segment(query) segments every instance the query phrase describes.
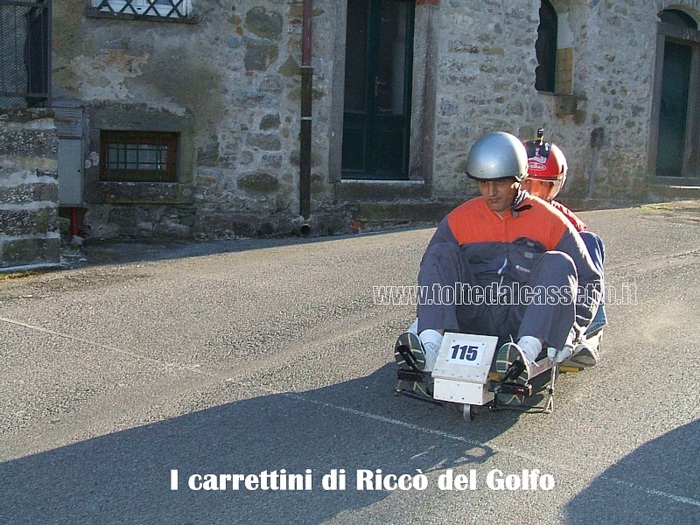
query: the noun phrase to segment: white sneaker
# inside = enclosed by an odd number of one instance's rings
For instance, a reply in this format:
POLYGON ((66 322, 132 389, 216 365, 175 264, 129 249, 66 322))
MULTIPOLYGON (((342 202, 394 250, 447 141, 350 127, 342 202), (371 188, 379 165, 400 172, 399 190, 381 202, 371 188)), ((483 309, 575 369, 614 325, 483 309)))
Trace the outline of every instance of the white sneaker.
POLYGON ((504 376, 510 367, 515 361, 523 362, 524 368, 517 377, 511 379, 514 383, 527 384, 531 375, 530 362, 520 347, 516 343, 508 342, 501 346, 496 355, 496 372, 504 376))
MULTIPOLYGON (((518 344, 509 341, 499 348, 496 357, 496 370, 500 375, 502 380, 506 379, 506 374, 509 370, 512 364, 518 361, 522 363, 523 369, 516 378, 509 378, 510 382, 525 385, 528 383, 531 375, 530 362, 518 344)), ((497 395, 499 404, 510 405, 519 405, 523 403, 525 399, 524 395, 512 394, 499 394, 497 395)))
POLYGON ((400 368, 411 369, 414 367, 421 371, 430 372, 433 370, 437 357, 438 352, 442 343, 443 335, 434 330, 425 330, 418 337, 413 331, 407 331, 400 335, 395 345, 395 349, 394 353, 396 361, 400 368))
POLYGON ((576 366, 583 367, 591 367, 597 365, 598 355, 597 349, 592 345, 586 342, 579 343, 574 350, 574 354, 568 359, 568 363, 571 363, 576 366))
POLYGON ((412 369, 424 370, 426 362, 425 353, 421 342, 415 333, 408 331, 400 335, 395 345, 395 352, 394 350, 395 359, 400 368, 411 370, 412 369))

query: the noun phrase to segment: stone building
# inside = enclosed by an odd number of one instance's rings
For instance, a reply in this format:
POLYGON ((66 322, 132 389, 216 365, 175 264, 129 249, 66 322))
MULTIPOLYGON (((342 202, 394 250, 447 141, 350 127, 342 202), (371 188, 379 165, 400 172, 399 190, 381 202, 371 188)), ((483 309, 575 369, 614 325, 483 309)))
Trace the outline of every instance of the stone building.
POLYGON ((80 209, 81 230, 91 238, 242 236, 286 234, 296 230, 321 234, 348 231, 352 219, 394 221, 437 218, 476 190, 463 175, 469 146, 487 131, 502 130, 530 140, 539 128, 566 153, 571 168, 563 200, 601 199, 632 202, 667 194, 672 188, 700 186, 699 138, 700 0, 481 0, 302 0, 63 0, 53 3, 51 104, 57 120, 59 181, 65 208, 80 209))

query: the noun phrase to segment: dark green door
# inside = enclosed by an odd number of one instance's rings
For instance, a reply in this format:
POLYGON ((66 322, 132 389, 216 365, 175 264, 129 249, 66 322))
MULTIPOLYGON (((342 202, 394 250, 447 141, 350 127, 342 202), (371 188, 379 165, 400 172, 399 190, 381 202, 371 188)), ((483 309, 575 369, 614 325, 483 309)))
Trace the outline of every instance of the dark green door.
POLYGON ((408 179, 409 126, 410 122, 410 81, 411 77, 414 7, 413 0, 348 0, 342 166, 343 178, 366 179, 408 179))
POLYGON ((688 104, 692 50, 690 46, 666 41, 664 48, 664 56, 659 126, 658 150, 657 159, 657 176, 674 176, 679 177, 683 175, 688 104))

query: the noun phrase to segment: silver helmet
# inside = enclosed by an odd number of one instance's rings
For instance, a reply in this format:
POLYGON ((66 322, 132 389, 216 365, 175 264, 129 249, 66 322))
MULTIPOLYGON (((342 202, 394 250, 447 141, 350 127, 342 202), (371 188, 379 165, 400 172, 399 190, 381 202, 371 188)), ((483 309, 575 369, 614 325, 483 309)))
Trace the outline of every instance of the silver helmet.
POLYGON ((513 178, 518 181, 522 180, 528 173, 528 158, 526 150, 521 141, 511 134, 503 132, 491 132, 480 138, 472 147, 467 158, 466 173, 469 177, 478 180, 495 180, 513 178))

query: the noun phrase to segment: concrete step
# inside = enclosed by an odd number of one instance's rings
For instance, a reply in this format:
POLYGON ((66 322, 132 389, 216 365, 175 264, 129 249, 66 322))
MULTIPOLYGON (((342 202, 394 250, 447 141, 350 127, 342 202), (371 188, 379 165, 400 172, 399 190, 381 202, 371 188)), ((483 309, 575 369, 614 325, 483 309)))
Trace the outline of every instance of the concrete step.
POLYGON ((384 229, 402 226, 423 227, 434 227, 444 216, 461 202, 451 202, 440 200, 412 200, 374 201, 360 201, 350 205, 353 231, 363 231, 384 229))
POLYGON ((700 186, 678 185, 653 185, 649 187, 651 195, 657 199, 666 200, 670 199, 675 200, 700 199, 700 186))

